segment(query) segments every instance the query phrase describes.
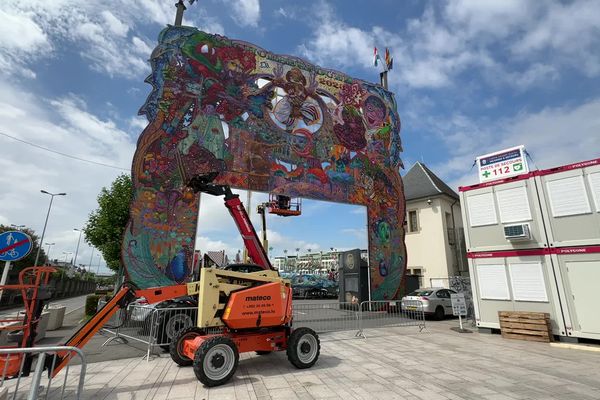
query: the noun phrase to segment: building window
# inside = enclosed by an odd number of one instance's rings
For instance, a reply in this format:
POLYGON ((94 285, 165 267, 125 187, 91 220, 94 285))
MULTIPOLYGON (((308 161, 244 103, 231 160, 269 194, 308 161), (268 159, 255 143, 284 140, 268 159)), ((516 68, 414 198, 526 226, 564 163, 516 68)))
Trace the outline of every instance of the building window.
POLYGON ((417 214, 417 210, 412 210, 408 211, 408 232, 417 232, 419 231, 419 227, 417 214))

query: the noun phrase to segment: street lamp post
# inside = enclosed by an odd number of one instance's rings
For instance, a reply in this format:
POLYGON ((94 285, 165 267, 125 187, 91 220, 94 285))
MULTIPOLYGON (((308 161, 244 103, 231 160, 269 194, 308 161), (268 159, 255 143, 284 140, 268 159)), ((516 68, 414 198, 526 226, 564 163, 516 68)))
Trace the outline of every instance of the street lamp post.
POLYGON ((55 245, 54 241, 53 243, 46 243, 44 244, 48 246, 48 249, 46 253, 46 257, 47 259, 46 263, 49 263, 50 261, 50 256, 49 258, 50 250, 51 246, 55 245))
POLYGON ((83 230, 75 228, 72 230, 79 232, 79 236, 76 249, 74 260, 74 264, 76 267, 77 263, 77 260, 78 252, 80 244, 80 242, 83 230))
POLYGON ((42 235, 40 240, 34 264, 34 266, 38 266, 38 262, 41 249, 44 238, 48 220, 52 205, 54 196, 66 196, 66 193, 50 193, 44 190, 41 190, 41 193, 50 195, 52 197, 51 198, 47 214, 45 221, 43 230, 42 235))
POLYGON ((91 273, 92 267, 92 262, 95 248, 93 246, 92 248, 92 252, 90 257, 89 266, 89 270, 91 273))
POLYGON ((98 277, 99 272, 100 264, 101 255, 99 254, 95 255, 98 257, 98 262, 96 274, 98 277))

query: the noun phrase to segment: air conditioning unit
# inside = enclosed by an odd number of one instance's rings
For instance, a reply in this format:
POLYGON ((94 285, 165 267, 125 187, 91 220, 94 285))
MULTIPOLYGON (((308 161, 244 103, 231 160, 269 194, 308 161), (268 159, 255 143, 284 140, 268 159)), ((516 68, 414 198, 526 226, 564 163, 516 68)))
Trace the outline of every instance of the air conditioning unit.
POLYGON ((504 227, 504 235, 507 240, 511 241, 530 240, 531 238, 529 224, 525 223, 524 224, 508 225, 504 227))

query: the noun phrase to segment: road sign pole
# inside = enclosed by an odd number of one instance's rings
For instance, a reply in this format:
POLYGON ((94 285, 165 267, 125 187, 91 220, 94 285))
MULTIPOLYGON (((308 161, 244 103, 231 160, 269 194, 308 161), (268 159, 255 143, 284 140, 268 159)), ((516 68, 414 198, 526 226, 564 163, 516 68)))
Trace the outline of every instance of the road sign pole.
POLYGON ((460 329, 462 332, 463 328, 462 321, 462 317, 460 313, 459 315, 459 323, 460 329))
MULTIPOLYGON (((4 286, 6 283, 8 277, 8 273, 10 268, 11 263, 10 261, 6 261, 5 264, 1 279, 0 284, 0 286, 4 286)), ((0 301, 1 299, 3 294, 3 290, 1 288, 0 290, 0 301)))

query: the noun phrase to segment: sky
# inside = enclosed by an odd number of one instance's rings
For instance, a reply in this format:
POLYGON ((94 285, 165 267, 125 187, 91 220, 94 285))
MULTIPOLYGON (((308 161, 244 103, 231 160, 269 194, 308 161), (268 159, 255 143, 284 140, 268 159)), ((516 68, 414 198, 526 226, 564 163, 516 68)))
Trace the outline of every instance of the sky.
MULTIPOLYGON (((600 2, 593 0, 554 1, 496 0, 417 1, 377 0, 302 1, 288 0, 198 0, 184 14, 184 25, 250 42, 276 53, 294 55, 367 81, 378 81, 379 70, 373 66, 373 47, 390 48, 395 64, 389 75, 389 89, 395 93, 402 125, 404 174, 417 160, 423 162, 453 188, 477 182, 477 173, 471 167, 476 156, 521 144, 525 145, 536 167, 541 169, 600 157, 600 2)), ((175 20, 174 0, 4 0, 0 4, 0 169, 0 224, 26 225, 41 233, 50 198, 39 191, 67 192, 67 196, 55 198, 44 242, 52 242, 51 259, 76 250, 79 229, 97 206, 96 195, 119 174, 129 172, 137 138, 148 122, 136 114, 152 88, 143 80, 151 71, 147 61, 161 29, 175 20), (75 157, 100 164, 87 163, 39 149, 10 138, 5 135, 75 157)), ((302 252, 366 247, 366 211, 361 207, 304 200, 302 217, 268 217, 268 236, 275 256, 302 252)), ((241 240, 220 199, 202 196, 197 247, 204 251, 224 249, 231 255, 241 248, 241 240)), ((255 206, 266 199, 266 194, 254 194, 250 209, 255 226, 261 230, 255 206)), ((82 243, 77 263, 89 264, 92 248, 82 243)), ((92 269, 105 266, 93 255, 92 269)))

